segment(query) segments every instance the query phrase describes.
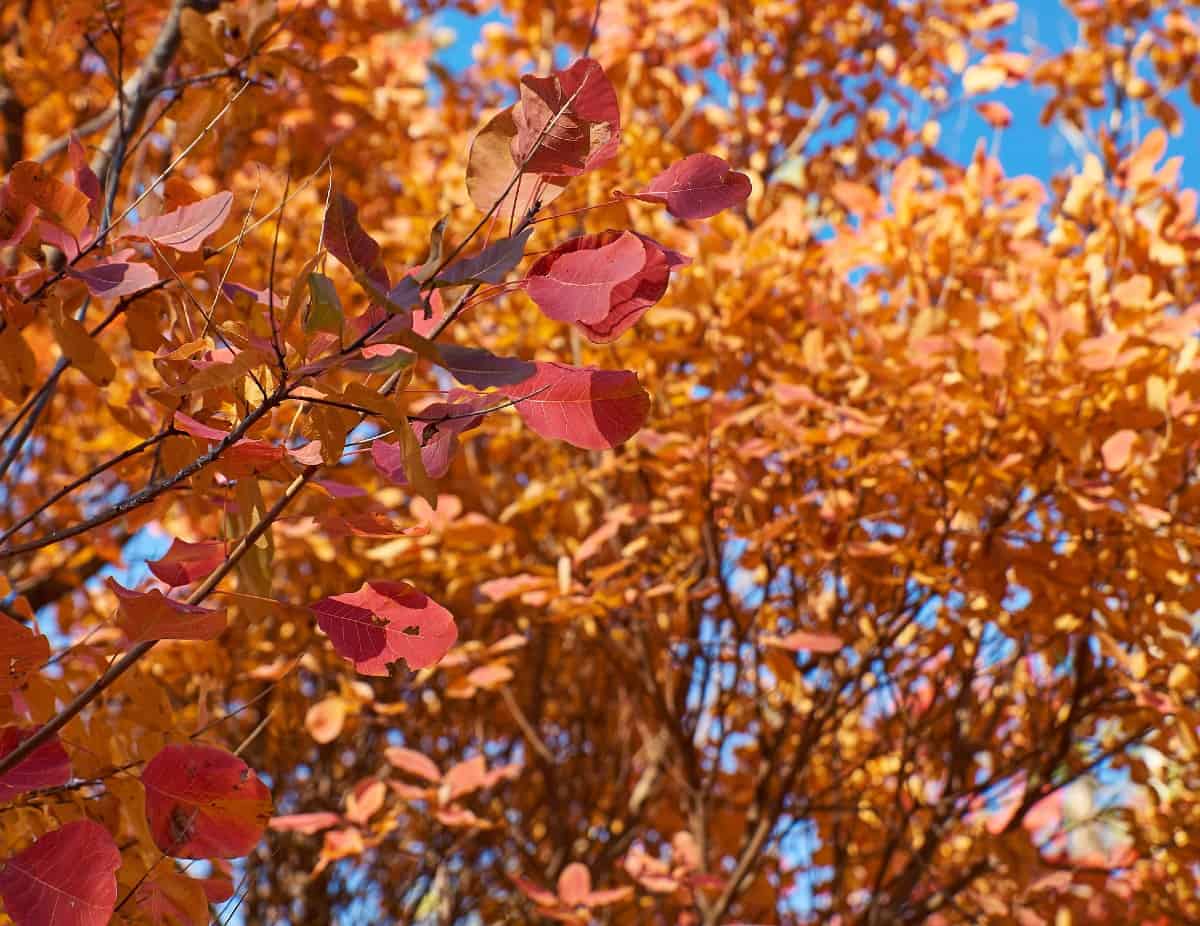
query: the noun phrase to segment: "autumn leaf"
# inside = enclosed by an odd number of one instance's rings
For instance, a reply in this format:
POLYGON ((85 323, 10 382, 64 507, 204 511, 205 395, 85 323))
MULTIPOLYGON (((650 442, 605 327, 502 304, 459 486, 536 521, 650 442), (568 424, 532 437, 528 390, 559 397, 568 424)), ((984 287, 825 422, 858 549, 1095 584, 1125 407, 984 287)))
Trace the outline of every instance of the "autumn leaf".
POLYGON ((345 700, 333 695, 309 707, 305 717, 305 726, 316 743, 329 744, 338 737, 342 730, 347 713, 345 700))
POLYGON ((325 214, 322 236, 325 246, 329 252, 353 274, 364 276, 386 293, 390 288, 389 275, 383 264, 380 246, 360 225, 358 219, 358 206, 339 191, 333 195, 325 214))
POLYGON ((543 205, 550 205, 565 189, 569 178, 552 176, 537 178, 523 177, 511 184, 519 165, 513 153, 518 131, 513 114, 515 107, 511 106, 502 110, 488 120, 472 140, 468 156, 466 181, 469 196, 474 204, 482 211, 494 210, 497 215, 523 217, 536 199, 543 205))
POLYGON ((513 110, 513 120, 518 132, 512 143, 512 156, 527 172, 550 175, 576 175, 595 169, 615 157, 621 138, 619 106, 615 90, 599 63, 589 58, 580 58, 567 69, 556 71, 548 76, 527 75, 521 79, 520 100, 513 110))
POLYGON ((453 344, 442 344, 437 347, 443 367, 463 384, 479 389, 511 385, 526 380, 536 372, 536 367, 533 363, 515 358, 499 357, 484 349, 467 347, 453 344))
POLYGON ((85 284, 92 295, 102 299, 112 299, 131 295, 148 288, 156 283, 159 278, 153 267, 146 263, 130 262, 120 259, 103 259, 90 262, 87 266, 67 268, 67 273, 85 284))
POLYGON ((226 545, 219 541, 203 541, 192 543, 174 537, 166 554, 161 558, 147 563, 148 568, 153 575, 168 586, 175 587, 186 585, 208 576, 226 559, 226 545))
POLYGON ((468 258, 458 260, 443 269, 432 281, 436 286, 452 286, 470 283, 501 283, 523 258, 527 243, 534 230, 530 228, 510 238, 503 239, 489 246, 478 254, 468 258))
POLYGON ((385 752, 386 760, 396 768, 434 784, 440 783, 442 779, 441 772, 433 761, 423 754, 414 750, 403 747, 389 747, 385 752))
POLYGON ((542 436, 563 440, 577 447, 596 450, 612 448, 628 439, 645 423, 650 407, 649 397, 633 372, 603 370, 590 367, 573 367, 558 363, 538 363, 535 375, 518 384, 503 387, 503 392, 515 401, 518 412, 527 425, 542 436))
POLYGON ((155 843, 162 852, 175 858, 233 858, 247 855, 260 839, 272 809, 268 789, 240 758, 219 748, 195 744, 166 746, 147 763, 141 777, 146 790, 146 815, 155 843))
MULTIPOLYGON (((25 792, 42 788, 48 788, 66 784, 71 778, 71 762, 58 737, 54 735, 40 745, 26 758, 0 777, 0 802, 8 802, 25 792)), ((0 730, 0 758, 10 753, 19 745, 37 732, 38 728, 9 725, 0 730)))
POLYGON ((339 655, 353 662, 357 671, 365 675, 383 676, 389 674, 388 666, 402 658, 412 670, 436 664, 458 638, 454 619, 447 610, 414 588, 402 582, 374 580, 364 583, 358 591, 321 599, 312 606, 320 627, 329 637, 339 655))
POLYGON ((229 216, 233 201, 232 193, 224 191, 214 195, 163 214, 137 223, 124 234, 124 238, 145 240, 183 252, 197 252, 209 238, 219 230, 229 216))
POLYGON ((211 640, 220 636, 226 625, 226 615, 224 611, 210 609, 168 598, 155 588, 143 593, 128 589, 110 578, 105 581, 109 589, 117 596, 119 613, 118 624, 125 632, 130 643, 135 644, 149 640, 168 639, 191 640, 211 640))
POLYGON ((271 818, 268 825, 271 830, 282 832, 297 832, 303 835, 312 835, 337 825, 342 822, 342 817, 338 814, 327 812, 308 813, 280 816, 271 818))
POLYGON ((36 840, 31 846, 7 860, 0 872, 0 894, 8 914, 18 926, 105 926, 110 920, 117 901, 116 871, 121 865, 121 855, 105 827, 90 820, 81 819, 66 824, 36 840))
POLYGON ((525 285, 527 291, 549 317, 576 323, 592 342, 603 343, 614 340, 632 327, 666 292, 671 271, 688 263, 687 258, 660 245, 648 237, 610 229, 603 233, 570 239, 539 259, 530 270, 525 285), (640 266, 634 268, 637 252, 629 238, 640 240, 644 257, 640 266), (624 254, 632 257, 624 267, 615 264, 624 254), (606 277, 617 277, 610 285, 604 281, 606 277))
POLYGON ((637 199, 664 205, 671 214, 678 218, 688 220, 705 219, 738 205, 748 199, 752 188, 750 180, 745 174, 733 170, 725 160, 711 154, 699 153, 691 155, 676 163, 654 178, 645 189, 634 195, 637 199))
POLYGON ((614 289, 640 272, 646 265, 646 248, 638 237, 628 232, 623 232, 610 242, 589 247, 575 246, 568 250, 556 251, 538 261, 524 282, 525 290, 547 316, 560 321, 597 322, 609 313, 614 289))
POLYGON ((841 638, 832 634, 821 634, 802 631, 794 631, 781 637, 773 635, 764 635, 761 641, 765 644, 793 651, 805 651, 826 654, 839 652, 845 645, 841 638))
POLYGON ((22 625, 10 617, 0 615, 0 693, 11 691, 23 685, 29 674, 42 665, 50 656, 50 645, 47 638, 22 625))

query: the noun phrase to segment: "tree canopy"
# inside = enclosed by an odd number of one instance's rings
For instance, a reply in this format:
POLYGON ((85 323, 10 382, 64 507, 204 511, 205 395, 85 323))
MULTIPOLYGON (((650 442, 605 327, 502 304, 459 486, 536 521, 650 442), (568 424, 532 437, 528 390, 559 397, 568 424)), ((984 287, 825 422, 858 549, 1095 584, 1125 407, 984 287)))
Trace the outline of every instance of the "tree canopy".
POLYGON ((751 2, 312 0, 19 0, 0 9, 0 692, 0 905, 16 926, 236 923, 908 924, 1167 924, 1200 922, 1200 631, 1196 559, 1200 556, 1200 224, 1185 161, 1167 152, 1200 101, 1198 5, 1174 0, 1071 0, 1075 37, 1052 48, 1014 42, 1017 2, 756 0, 751 2), (1041 122, 1073 144, 1070 167, 1036 176, 1009 171, 1002 149, 1022 128, 1004 96, 1017 90, 1042 101, 1041 122), (988 130, 957 159, 939 144, 950 114, 968 112, 988 130), (479 32, 469 56, 451 59, 450 8, 479 32))

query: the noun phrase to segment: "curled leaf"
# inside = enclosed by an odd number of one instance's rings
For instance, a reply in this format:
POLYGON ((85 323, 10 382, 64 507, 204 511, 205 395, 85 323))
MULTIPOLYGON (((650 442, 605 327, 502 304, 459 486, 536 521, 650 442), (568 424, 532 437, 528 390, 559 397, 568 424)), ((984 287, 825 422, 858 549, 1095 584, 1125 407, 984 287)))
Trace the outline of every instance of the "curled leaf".
POLYGON ((513 120, 517 128, 517 135, 512 144, 513 157, 530 173, 557 175, 578 175, 599 167, 616 156, 621 135, 619 105, 615 90, 600 64, 591 58, 580 58, 565 70, 558 70, 547 76, 527 75, 521 81, 520 102, 513 108, 513 120))

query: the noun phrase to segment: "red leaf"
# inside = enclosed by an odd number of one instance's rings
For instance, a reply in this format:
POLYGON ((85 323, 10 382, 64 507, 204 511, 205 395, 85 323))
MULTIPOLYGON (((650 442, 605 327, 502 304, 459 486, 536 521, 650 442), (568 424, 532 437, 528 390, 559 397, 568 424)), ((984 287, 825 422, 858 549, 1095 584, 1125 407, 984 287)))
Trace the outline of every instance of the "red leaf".
POLYGON ((646 249, 640 238, 629 232, 622 232, 610 243, 572 241, 542 257, 531 270, 524 284, 528 294, 549 318, 567 322, 597 322, 605 318, 611 309, 613 292, 617 285, 632 279, 645 267, 647 258, 646 249))
POLYGON ((558 363, 537 363, 537 373, 522 383, 504 388, 503 392, 516 401, 516 407, 523 420, 536 432, 544 437, 560 439, 583 449, 609 449, 628 439, 645 423, 650 407, 650 399, 633 372, 605 370, 591 367, 573 367, 558 363))
POLYGON ((39 839, 29 848, 7 860, 0 874, 0 895, 10 918, 20 926, 105 926, 114 912, 117 896, 116 870, 121 866, 121 856, 111 836, 102 825, 83 819, 69 823, 39 839))
MULTIPOLYGON (((0 802, 7 802, 27 791, 66 784, 71 778, 71 761, 56 734, 43 743, 24 759, 0 777, 0 802)), ((12 725, 0 729, 0 757, 6 756, 12 752, 23 742, 35 734, 39 728, 35 726, 23 727, 12 725)))
POLYGON ((142 221, 129 230, 123 237, 148 240, 184 252, 197 252, 210 236, 218 231, 230 214, 233 200, 232 192, 224 191, 198 201, 187 204, 165 214, 142 221))
POLYGON ((599 63, 592 59, 582 57, 565 70, 556 71, 548 76, 528 75, 522 78, 521 97, 511 113, 518 132, 512 143, 513 158, 520 164, 529 156, 525 172, 558 175, 578 175, 602 165, 616 155, 620 139, 620 114, 616 92, 599 63))
POLYGON ((395 767, 416 777, 422 778, 432 783, 440 783, 442 779, 440 771, 433 761, 420 752, 402 747, 389 747, 385 752, 386 760, 395 767))
POLYGON ((271 818, 268 825, 271 830, 285 832, 298 832, 304 835, 312 835, 334 826, 341 822, 342 818, 337 814, 329 812, 308 813, 280 816, 271 818))
MULTIPOLYGON (((688 258, 664 247, 646 236, 611 229, 601 233, 576 237, 565 242, 538 260, 531 269, 525 288, 549 317, 577 323, 593 342, 604 343, 614 340, 636 323, 666 292, 670 271, 689 262, 688 258), (603 254, 628 235, 640 240, 644 253, 644 263, 625 279, 617 282, 609 288, 607 302, 602 306, 592 303, 582 312, 571 289, 551 282, 561 275, 561 267, 570 255, 603 254)), ((567 273, 574 269, 568 264, 567 273)))
POLYGON ((101 298, 116 298, 132 294, 147 288, 157 282, 159 278, 153 267, 144 263, 131 263, 117 259, 98 260, 84 269, 68 267, 65 272, 70 276, 80 280, 85 284, 92 295, 101 298))
POLYGON ((175 538, 166 554, 161 559, 147 563, 150 572, 167 585, 173 587, 183 586, 205 577, 214 571, 225 560, 225 545, 219 541, 205 541, 191 543, 175 538))
POLYGON ((271 801, 267 788, 240 758, 219 748, 191 744, 166 746, 151 759, 141 775, 146 792, 146 813, 151 832, 158 848, 167 855, 179 858, 233 858, 247 855, 260 839, 271 811, 271 801))
POLYGON ((312 606, 320 627, 329 637, 339 655, 351 661, 359 672, 366 675, 383 676, 388 675, 388 665, 403 658, 412 670, 436 664, 457 639, 457 629, 453 618, 447 610, 411 586, 401 582, 368 581, 356 592, 321 599, 312 606))
POLYGON ((795 652, 804 651, 828 654, 839 652, 845 645, 843 640, 832 634, 820 634, 801 631, 795 631, 783 637, 772 635, 763 635, 762 640, 763 644, 775 646, 795 652))
POLYGON ((443 361, 442 366, 463 384, 480 389, 519 383, 536 373, 536 367, 533 363, 515 358, 497 356, 484 349, 465 347, 453 344, 440 344, 437 348, 443 361))
POLYGON ((209 609, 168 598, 157 589, 141 592, 125 588, 109 577, 105 583, 118 598, 119 617, 118 624, 125 631, 130 643, 164 639, 193 640, 212 640, 219 636, 226 626, 226 615, 224 611, 209 609))
POLYGON ((390 288, 389 276, 382 262, 380 245, 360 226, 357 218, 358 206, 343 194, 335 192, 324 217, 323 238, 325 246, 334 257, 354 274, 363 274, 386 293, 390 288))
POLYGON ((701 153, 689 156, 676 163, 653 179, 647 188, 634 196, 640 200, 663 204, 672 215, 685 220, 709 218, 748 199, 752 188, 749 177, 733 170, 725 160, 711 154, 701 153))

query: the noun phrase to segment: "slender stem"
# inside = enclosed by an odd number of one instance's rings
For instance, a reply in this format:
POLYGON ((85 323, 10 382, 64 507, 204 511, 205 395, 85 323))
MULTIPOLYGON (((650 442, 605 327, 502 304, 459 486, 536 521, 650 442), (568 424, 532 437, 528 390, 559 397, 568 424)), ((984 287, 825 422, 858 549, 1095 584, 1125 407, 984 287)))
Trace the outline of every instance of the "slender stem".
MULTIPOLYGON (((0 777, 19 764, 30 754, 60 730, 150 651, 158 641, 150 640, 135 645, 73 699, 47 723, 10 753, 0 759, 0 777)), ((200 604, 234 568, 320 469, 316 466, 308 468, 293 480, 284 493, 254 526, 248 531, 222 564, 185 600, 190 605, 200 604)))
POLYGON ((61 488, 10 528, 0 535, 0 544, 5 542, 49 508, 63 498, 109 469, 157 444, 170 435, 180 433, 172 427, 168 428, 99 464, 87 473, 79 477, 61 488))
POLYGON ((224 451, 240 440, 253 425, 286 398, 288 386, 280 384, 264 401, 247 415, 228 435, 209 451, 171 475, 149 486, 145 489, 77 524, 51 533, 35 540, 0 551, 0 563, 20 555, 47 547, 87 532, 122 516, 149 502, 218 459, 224 451))

